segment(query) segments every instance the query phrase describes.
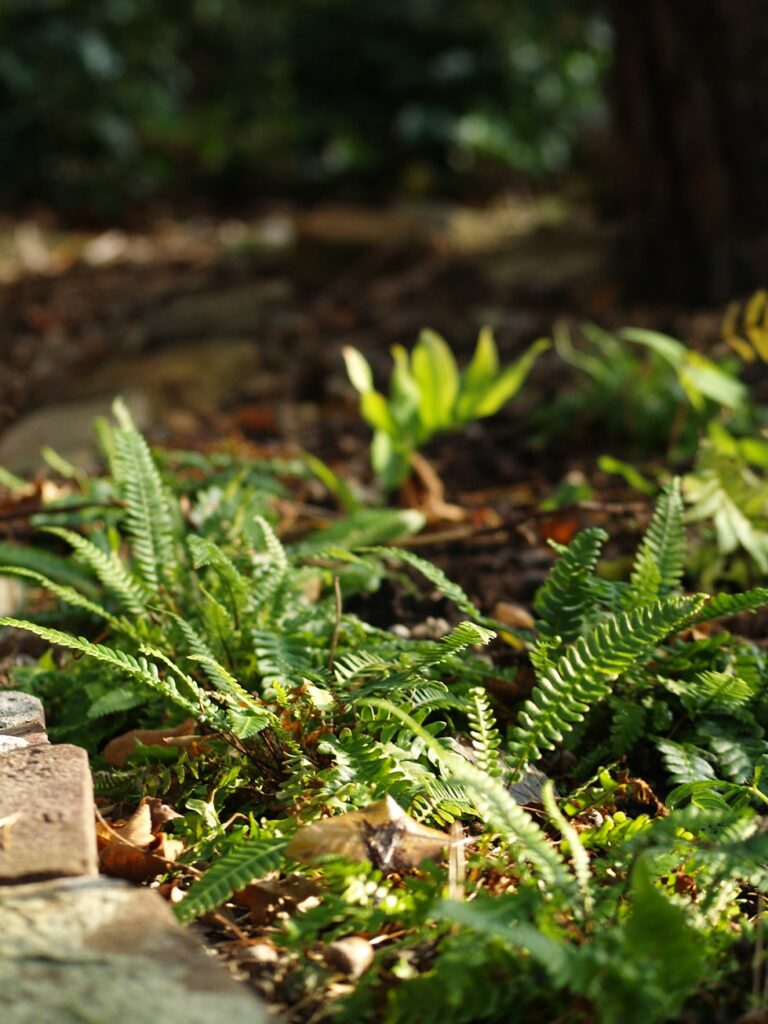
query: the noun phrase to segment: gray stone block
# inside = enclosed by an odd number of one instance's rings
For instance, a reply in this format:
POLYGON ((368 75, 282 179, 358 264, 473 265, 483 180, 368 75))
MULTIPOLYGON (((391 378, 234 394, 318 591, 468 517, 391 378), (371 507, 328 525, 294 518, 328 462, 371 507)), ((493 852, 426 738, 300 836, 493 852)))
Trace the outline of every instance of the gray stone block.
POLYGON ((7 690, 0 690, 0 734, 22 736, 28 733, 45 731, 45 720, 43 707, 39 699, 33 696, 19 691, 7 690))
POLYGON ((0 883, 11 883, 83 875, 96 875, 98 871, 93 806, 93 788, 86 751, 74 746, 39 744, 0 756, 0 821, 5 818, 14 820, 0 829, 0 883))
POLYGON ((155 892, 104 879, 76 879, 0 889, 0 1005, 3 1024, 82 1024, 83 1020, 108 1024, 154 1024, 167 1015, 188 1024, 215 1024, 236 1021, 240 1024, 267 1024, 270 1017, 257 998, 204 952, 194 935, 179 928, 167 906, 155 892))
POLYGON ((11 736, 0 734, 0 755, 28 747, 29 743, 25 738, 17 736, 11 736))

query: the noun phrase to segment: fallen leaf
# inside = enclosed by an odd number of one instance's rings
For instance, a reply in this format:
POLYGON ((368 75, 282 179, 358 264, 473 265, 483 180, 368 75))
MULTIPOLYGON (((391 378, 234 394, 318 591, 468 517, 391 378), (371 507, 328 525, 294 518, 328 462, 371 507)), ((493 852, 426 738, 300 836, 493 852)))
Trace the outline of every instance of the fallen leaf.
POLYGON ((290 914, 307 910, 319 904, 320 886, 313 880, 300 875, 291 875, 283 879, 268 879, 252 883, 233 895, 233 900, 249 909, 251 919, 254 924, 265 925, 279 912, 290 914))
POLYGON ((326 854, 339 854, 353 861, 367 860, 382 870, 408 869, 416 866, 426 859, 438 857, 445 848, 451 846, 451 839, 447 834, 419 823, 405 812, 391 796, 359 810, 316 821, 305 826, 298 831, 286 849, 287 856, 307 864, 326 854))
POLYGON ((174 862, 185 848, 183 842, 160 831, 165 821, 153 825, 153 806, 161 802, 154 798, 144 798, 132 816, 127 821, 111 825, 99 820, 96 828, 98 844, 100 848, 100 869, 104 874, 138 883, 145 881, 167 870, 168 862, 174 862))
POLYGON ((511 629, 530 630, 535 629, 535 621, 528 610, 519 604, 503 601, 498 601, 495 605, 492 611, 492 618, 511 629))
POLYGON ((103 752, 104 762, 113 767, 123 767, 136 748, 137 741, 147 745, 174 746, 180 738, 189 739, 197 739, 193 736, 196 726, 195 720, 191 718, 174 727, 167 727, 156 729, 135 729, 113 739, 107 744, 103 752))

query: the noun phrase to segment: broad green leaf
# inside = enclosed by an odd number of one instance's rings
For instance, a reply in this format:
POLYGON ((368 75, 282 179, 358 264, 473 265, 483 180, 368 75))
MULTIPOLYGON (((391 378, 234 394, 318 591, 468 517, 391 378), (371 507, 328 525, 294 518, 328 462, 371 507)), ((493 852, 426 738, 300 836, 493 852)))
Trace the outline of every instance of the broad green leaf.
POLYGON ((686 358, 685 374, 688 379, 701 395, 729 408, 735 408, 742 404, 746 397, 746 388, 741 382, 722 370, 700 353, 693 351, 689 351, 686 358))
POLYGON ((413 351, 411 359, 412 371, 421 393, 419 411, 421 422, 428 436, 442 428, 452 426, 454 405, 459 388, 459 374, 453 354, 444 339, 431 330, 423 330, 413 351))
POLYGON ((382 431, 393 436, 397 433, 397 427, 394 421, 385 397, 379 391, 371 390, 361 394, 360 407, 361 413, 366 422, 376 430, 382 431))
POLYGON ((490 383, 471 410, 470 416, 479 418, 493 415, 510 399, 519 391, 532 367, 540 354, 551 346, 548 339, 539 339, 530 346, 517 361, 507 366, 495 380, 490 383))
POLYGON ((373 375, 370 365, 363 355, 355 348, 351 346, 345 346, 342 353, 350 381, 357 391, 363 394, 373 389, 373 375))
POLYGON ((490 327, 484 326, 480 331, 472 360, 464 372, 462 383, 464 392, 471 393, 479 390, 496 377, 499 371, 498 352, 493 333, 490 327))
POLYGON ((683 364, 688 350, 681 342, 663 333, 643 328, 624 328, 618 336, 626 340, 649 348, 661 356, 677 369, 683 364))
POLYGON ((419 415, 418 411, 421 399, 421 390, 411 370, 407 351, 401 345, 396 345, 390 348, 394 363, 390 385, 390 409, 392 417, 401 429, 418 428, 419 415))
POLYGON ((396 448, 390 435, 380 430, 376 430, 371 447, 371 461, 374 473, 385 489, 394 489, 400 486, 406 478, 410 470, 410 452, 396 448))

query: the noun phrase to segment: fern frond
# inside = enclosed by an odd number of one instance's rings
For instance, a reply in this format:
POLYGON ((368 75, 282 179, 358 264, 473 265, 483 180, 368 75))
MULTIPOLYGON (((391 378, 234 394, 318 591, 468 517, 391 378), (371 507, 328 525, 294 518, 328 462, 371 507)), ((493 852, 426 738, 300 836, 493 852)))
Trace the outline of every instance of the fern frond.
POLYGON ((114 627, 119 628, 118 620, 103 608, 83 595, 72 587, 56 583, 45 575, 36 571, 18 566, 0 566, 0 576, 9 575, 31 580, 52 593, 62 602, 76 607, 110 623, 114 627))
POLYGON ((263 677, 281 676, 291 683, 297 683, 304 676, 311 676, 315 667, 315 660, 310 654, 306 639, 274 631, 256 630, 251 633, 258 662, 258 670, 263 677))
POLYGON ((544 833, 525 810, 516 803, 500 780, 491 777, 454 752, 447 750, 408 714, 388 701, 371 697, 366 703, 395 716, 422 741, 448 773, 450 780, 462 787, 477 808, 482 818, 491 829, 505 836, 519 851, 520 856, 531 863, 547 881, 568 885, 568 877, 561 858, 544 833))
POLYGON ((575 641, 581 630, 585 613, 591 603, 591 595, 589 583, 602 547, 608 536, 601 528, 590 528, 579 533, 562 553, 556 562, 547 580, 537 593, 534 602, 534 608, 539 617, 539 632, 544 639, 551 641, 556 637, 560 637, 561 647, 575 641))
POLYGON ((197 917, 221 905, 235 892, 244 888, 255 880, 279 868, 284 860, 283 851, 288 842, 287 838, 265 838, 257 836, 243 841, 215 861, 203 878, 193 884, 185 898, 173 907, 174 912, 181 923, 188 923, 197 917))
POLYGON ((421 573, 440 593, 451 601, 464 614, 477 621, 485 621, 482 613, 474 604, 462 588, 448 577, 440 568, 410 551, 402 548, 369 547, 363 549, 364 553, 370 554, 393 561, 406 563, 421 573))
POLYGON ((615 700, 612 705, 613 715, 610 728, 611 749, 614 757, 620 757, 626 755, 647 732, 647 710, 642 704, 629 700, 615 700))
POLYGON ((260 528, 264 539, 266 550, 266 557, 259 555, 254 556, 257 566, 263 560, 262 564, 254 582, 255 598, 255 609, 263 608, 272 601, 285 579, 289 568, 289 564, 285 549, 267 521, 262 516, 257 516, 255 521, 260 528))
POLYGON ((128 687, 120 687, 103 694, 92 703, 87 712, 88 718, 92 720, 112 714, 129 710, 139 706, 146 701, 146 697, 136 690, 128 687))
POLYGON ((510 750, 515 760, 513 778, 517 778, 527 765, 535 762, 545 749, 553 749, 573 726, 584 718, 590 706, 602 700, 608 694, 608 683, 626 671, 653 646, 688 622, 700 605, 703 598, 665 598, 654 605, 623 613, 606 620, 570 647, 556 664, 540 675, 531 697, 524 704, 510 740, 510 750))
POLYGON ((759 587, 735 594, 718 594, 709 599, 695 619, 696 623, 705 622, 716 618, 735 615, 744 612, 753 612, 768 604, 768 588, 759 587))
POLYGON ((223 551, 219 545, 207 538, 191 534, 186 539, 195 570, 209 566, 222 582, 229 596, 230 612, 235 617, 229 628, 236 630, 243 619, 249 612, 253 603, 253 583, 237 567, 228 555, 223 551))
POLYGON ((138 573, 152 592, 156 592, 163 576, 176 569, 175 534, 170 502, 146 441, 136 429, 125 404, 118 398, 113 407, 119 426, 113 431, 114 455, 112 465, 114 480, 126 504, 125 523, 138 573))
POLYGON ((639 549, 637 559, 632 574, 632 582, 635 583, 635 573, 641 571, 642 563, 650 557, 658 568, 659 576, 658 596, 665 596, 679 588, 683 576, 685 551, 684 508, 679 477, 675 478, 663 491, 658 500, 651 520, 639 549))
POLYGON ((199 705, 180 693, 176 684, 171 678, 161 676, 156 665, 143 658, 136 658, 122 651, 98 644, 94 644, 82 637, 76 637, 62 631, 42 626, 32 622, 5 617, 0 620, 0 626, 8 626, 29 631, 50 643, 81 652, 122 672, 137 679, 196 717, 199 716, 199 705))
POLYGON ((624 597, 624 606, 628 609, 650 604, 660 596, 662 585, 662 579, 659 565, 649 546, 643 543, 638 551, 633 566, 631 574, 631 583, 624 597))
POLYGON ((463 621, 438 641, 420 649, 411 662, 414 669, 421 669, 434 667, 459 654, 475 644, 487 645, 496 635, 493 631, 468 621, 463 621))
POLYGON ((64 558, 48 550, 27 545, 14 545, 0 541, 0 562, 5 565, 33 570, 58 583, 74 587, 90 596, 96 596, 98 589, 92 576, 72 563, 71 559, 64 558))
POLYGON ((104 587, 120 601, 126 612, 135 615, 140 615, 144 612, 148 596, 143 584, 134 578, 114 552, 107 553, 90 540, 80 534, 62 527, 48 526, 44 530, 66 541, 92 570, 104 587))
POLYGON ((657 740, 657 746, 664 760, 665 765, 672 780, 679 784, 715 779, 715 773, 705 751, 689 743, 680 743, 667 739, 662 738, 657 740))
POLYGON ((305 556, 327 547, 342 547, 352 549, 363 549, 368 546, 383 544, 403 539, 416 533, 424 526, 425 519, 422 513, 412 509, 383 509, 363 509, 325 527, 292 547, 293 552, 305 556))
POLYGON ((571 856, 573 869, 582 897, 585 913, 591 909, 593 901, 590 892, 590 884, 592 875, 589 857, 575 828, 558 807, 554 794, 554 785, 550 779, 542 786, 541 797, 544 808, 550 818, 568 844, 571 856))
POLYGON ((501 742, 501 738, 487 693, 482 687, 473 687, 469 692, 467 700, 467 714, 469 722, 469 729, 477 767, 492 777, 499 777, 502 773, 498 752, 501 742))

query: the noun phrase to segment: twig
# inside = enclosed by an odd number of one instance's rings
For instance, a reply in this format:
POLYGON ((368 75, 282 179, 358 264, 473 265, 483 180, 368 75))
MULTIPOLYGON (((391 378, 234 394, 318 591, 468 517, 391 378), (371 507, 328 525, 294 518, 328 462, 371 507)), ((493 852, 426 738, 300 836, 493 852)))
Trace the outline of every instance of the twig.
POLYGON ((334 577, 335 611, 335 617, 334 626, 331 638, 327 666, 328 673, 332 673, 340 632, 342 612, 342 596, 339 578, 336 574, 334 577))

